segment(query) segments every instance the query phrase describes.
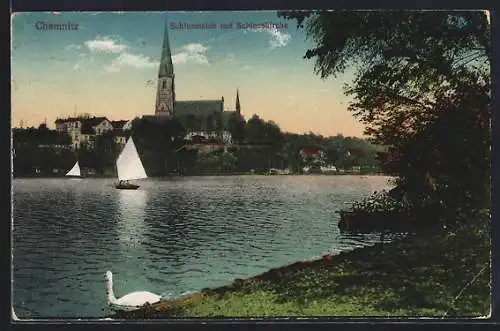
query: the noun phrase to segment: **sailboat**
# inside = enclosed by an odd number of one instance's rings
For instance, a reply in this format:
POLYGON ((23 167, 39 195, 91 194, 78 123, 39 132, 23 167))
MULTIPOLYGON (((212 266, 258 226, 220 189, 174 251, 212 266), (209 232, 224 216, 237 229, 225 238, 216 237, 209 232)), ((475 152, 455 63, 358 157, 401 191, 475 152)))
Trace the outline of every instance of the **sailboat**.
POLYGON ((132 137, 130 137, 122 151, 118 157, 116 164, 119 182, 114 186, 118 189, 135 189, 139 188, 139 185, 133 184, 128 181, 133 180, 148 178, 143 166, 136 148, 134 143, 132 137))
POLYGON ((84 178, 81 176, 81 172, 78 161, 76 161, 75 165, 67 172, 66 177, 71 178, 84 178))

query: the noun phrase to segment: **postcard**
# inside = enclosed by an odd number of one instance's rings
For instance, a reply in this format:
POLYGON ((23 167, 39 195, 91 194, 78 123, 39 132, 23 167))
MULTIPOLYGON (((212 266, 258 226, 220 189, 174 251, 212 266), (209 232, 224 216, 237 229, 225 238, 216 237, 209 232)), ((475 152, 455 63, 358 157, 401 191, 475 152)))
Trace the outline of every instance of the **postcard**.
POLYGON ((491 311, 490 264, 491 167, 490 96, 491 36, 487 10, 430 11, 400 10, 314 10, 306 11, 106 12, 28 12, 12 14, 12 307, 13 321, 90 319, 103 321, 117 319, 358 317, 409 318, 487 318, 491 311))

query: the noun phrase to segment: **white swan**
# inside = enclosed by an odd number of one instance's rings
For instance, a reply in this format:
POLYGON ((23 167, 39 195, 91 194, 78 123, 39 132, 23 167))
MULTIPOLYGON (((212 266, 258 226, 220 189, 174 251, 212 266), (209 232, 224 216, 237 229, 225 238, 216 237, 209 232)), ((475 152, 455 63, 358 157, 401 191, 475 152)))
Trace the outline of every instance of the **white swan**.
POLYGON ((117 299, 114 294, 113 287, 113 276, 111 271, 107 271, 105 275, 107 282, 107 290, 108 304, 117 308, 124 309, 135 309, 142 306, 146 304, 153 304, 161 300, 161 296, 147 291, 138 291, 127 294, 122 297, 117 299))

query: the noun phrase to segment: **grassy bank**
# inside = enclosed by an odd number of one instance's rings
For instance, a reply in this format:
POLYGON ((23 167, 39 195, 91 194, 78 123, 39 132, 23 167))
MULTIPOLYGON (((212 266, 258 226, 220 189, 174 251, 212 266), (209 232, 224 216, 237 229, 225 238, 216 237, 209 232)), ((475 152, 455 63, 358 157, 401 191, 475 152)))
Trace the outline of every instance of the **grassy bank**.
POLYGON ((261 275, 244 280, 236 280, 230 285, 198 293, 174 300, 161 302, 137 311, 115 314, 114 318, 171 318, 194 317, 262 317, 285 316, 340 316, 344 317, 365 316, 382 316, 476 317, 488 315, 490 307, 490 235, 489 216, 485 213, 467 220, 470 225, 454 230, 437 230, 412 235, 389 244, 380 244, 309 262, 300 262, 278 269, 273 269, 261 275))

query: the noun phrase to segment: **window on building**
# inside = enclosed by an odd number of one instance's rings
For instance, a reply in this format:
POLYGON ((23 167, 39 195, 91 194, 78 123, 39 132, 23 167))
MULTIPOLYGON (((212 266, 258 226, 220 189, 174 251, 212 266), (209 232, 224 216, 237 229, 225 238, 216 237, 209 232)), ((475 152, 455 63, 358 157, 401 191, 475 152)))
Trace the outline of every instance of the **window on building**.
POLYGON ((166 89, 166 80, 163 80, 162 83, 162 89, 166 89))

